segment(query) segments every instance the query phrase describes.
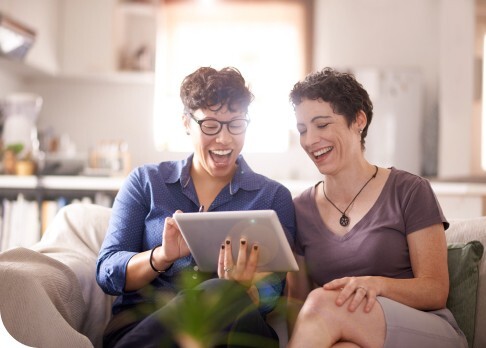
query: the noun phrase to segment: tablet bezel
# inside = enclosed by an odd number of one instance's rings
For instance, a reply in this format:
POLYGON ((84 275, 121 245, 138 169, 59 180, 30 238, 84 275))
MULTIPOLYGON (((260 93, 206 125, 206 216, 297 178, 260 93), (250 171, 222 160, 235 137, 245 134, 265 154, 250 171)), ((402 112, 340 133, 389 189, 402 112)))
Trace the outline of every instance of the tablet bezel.
POLYGON ((298 271, 298 266, 284 231, 275 210, 252 210, 246 211, 201 212, 197 213, 175 213, 173 216, 184 238, 199 269, 205 272, 217 272, 219 252, 222 245, 227 237, 231 238, 233 246, 232 250, 234 263, 236 263, 239 247, 239 241, 241 237, 245 236, 250 246, 257 242, 259 246, 259 262, 257 268, 257 272, 277 272, 298 271))

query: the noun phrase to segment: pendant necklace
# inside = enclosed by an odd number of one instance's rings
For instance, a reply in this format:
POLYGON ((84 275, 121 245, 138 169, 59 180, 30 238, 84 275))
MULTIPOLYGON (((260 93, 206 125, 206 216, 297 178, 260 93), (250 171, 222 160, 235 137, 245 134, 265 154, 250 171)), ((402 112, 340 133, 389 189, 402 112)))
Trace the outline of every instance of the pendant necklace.
POLYGON ((347 211, 353 203, 358 196, 371 180, 376 177, 378 171, 378 167, 375 165, 376 170, 375 171, 375 172, 371 177, 363 186, 355 196, 344 211, 341 211, 327 196, 324 187, 324 181, 323 184, 323 193, 327 201, 342 214, 342 215, 339 222, 341 226, 345 227, 349 225, 350 220, 348 216, 346 214, 347 211))

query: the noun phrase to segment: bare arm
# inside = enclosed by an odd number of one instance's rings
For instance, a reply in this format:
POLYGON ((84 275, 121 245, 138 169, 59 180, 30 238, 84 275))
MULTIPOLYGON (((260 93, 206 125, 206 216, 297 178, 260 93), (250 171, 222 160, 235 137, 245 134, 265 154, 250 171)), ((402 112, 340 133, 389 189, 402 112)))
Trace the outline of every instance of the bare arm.
POLYGON ((414 232, 408 235, 407 239, 409 246, 410 258, 415 278, 404 280, 388 281, 384 283, 382 295, 417 309, 428 310, 440 309, 445 307, 448 295, 449 287, 449 278, 447 262, 447 247, 443 225, 438 224, 422 230, 414 232))
MULTIPOLYGON (((162 238, 162 246, 155 249, 152 258, 152 263, 157 270, 162 271, 168 269, 174 261, 184 256, 189 255, 189 250, 173 218, 168 217, 165 221, 164 232, 162 238)), ((154 271, 150 265, 150 259, 151 249, 140 253, 132 257, 127 264, 125 291, 132 291, 137 290, 147 285, 160 274, 154 271)))
POLYGON ((370 276, 360 277, 349 277, 338 279, 324 285, 325 289, 343 289, 335 302, 339 305, 343 305, 351 296, 353 300, 349 302, 349 310, 354 311, 362 300, 366 301, 365 311, 370 311, 375 302, 378 295, 386 297, 420 310, 432 310, 444 308, 447 300, 449 285, 449 280, 447 264, 447 249, 443 224, 437 224, 421 230, 411 233, 407 237, 411 262, 414 278, 408 279, 396 279, 370 276), (358 291, 361 287, 365 290, 358 291))

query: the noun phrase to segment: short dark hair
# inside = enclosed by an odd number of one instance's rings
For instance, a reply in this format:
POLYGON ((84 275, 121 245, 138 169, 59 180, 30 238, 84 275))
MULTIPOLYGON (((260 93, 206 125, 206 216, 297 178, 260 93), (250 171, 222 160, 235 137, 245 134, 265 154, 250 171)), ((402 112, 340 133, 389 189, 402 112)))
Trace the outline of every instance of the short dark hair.
POLYGON ((334 112, 345 117, 349 127, 354 122, 359 111, 363 111, 367 117, 367 123, 361 135, 361 142, 363 149, 367 132, 373 116, 373 105, 367 92, 352 73, 340 72, 332 68, 326 67, 320 71, 312 73, 306 76, 304 80, 296 83, 290 93, 290 100, 294 107, 300 104, 304 99, 315 100, 320 99, 330 104, 334 112))
POLYGON ((220 70, 209 67, 202 67, 185 77, 181 85, 180 95, 184 108, 184 113, 193 112, 199 109, 208 109, 217 111, 224 106, 228 107, 230 111, 236 111, 236 108, 241 108, 246 111, 254 97, 239 70, 233 67, 226 67, 220 70))

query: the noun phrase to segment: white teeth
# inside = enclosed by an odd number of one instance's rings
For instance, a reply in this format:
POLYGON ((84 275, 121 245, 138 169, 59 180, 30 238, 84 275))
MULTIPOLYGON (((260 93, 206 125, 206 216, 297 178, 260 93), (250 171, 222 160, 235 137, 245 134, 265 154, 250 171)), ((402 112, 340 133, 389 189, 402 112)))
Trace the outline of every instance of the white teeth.
POLYGON ((314 156, 317 157, 326 153, 330 151, 334 147, 330 146, 320 150, 313 153, 314 156))
POLYGON ((212 150, 211 152, 215 154, 220 156, 224 156, 229 154, 233 151, 231 150, 212 150))

